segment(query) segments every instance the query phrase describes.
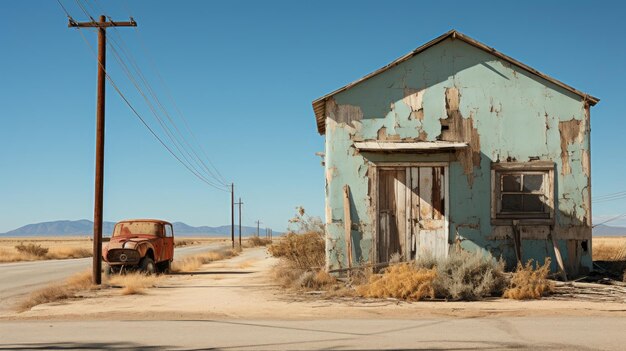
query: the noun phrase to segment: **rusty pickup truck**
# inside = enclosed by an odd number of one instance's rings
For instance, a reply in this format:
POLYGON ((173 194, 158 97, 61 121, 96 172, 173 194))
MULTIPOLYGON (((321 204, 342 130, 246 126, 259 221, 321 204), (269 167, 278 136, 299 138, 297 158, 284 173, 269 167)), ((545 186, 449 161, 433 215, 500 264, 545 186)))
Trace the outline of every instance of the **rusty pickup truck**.
POLYGON ((118 222, 115 226, 109 243, 103 248, 102 255, 103 260, 108 264, 107 273, 117 273, 127 270, 139 270, 148 274, 153 274, 159 272, 168 272, 173 259, 174 249, 174 234, 172 224, 163 220, 147 219, 133 219, 118 222))

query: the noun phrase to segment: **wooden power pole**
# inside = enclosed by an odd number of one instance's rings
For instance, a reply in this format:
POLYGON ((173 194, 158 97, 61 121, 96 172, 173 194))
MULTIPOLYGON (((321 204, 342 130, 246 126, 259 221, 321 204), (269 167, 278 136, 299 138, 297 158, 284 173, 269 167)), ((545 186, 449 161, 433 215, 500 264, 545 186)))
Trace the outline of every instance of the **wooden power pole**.
POLYGON ((234 231, 234 204, 235 206, 234 199, 234 183, 231 183, 231 236, 232 246, 233 250, 235 248, 234 231))
POLYGON ((68 27, 79 28, 87 27, 98 28, 98 59, 96 125, 96 136, 95 189, 94 201, 93 254, 93 269, 92 280, 94 284, 101 284, 101 267, 102 233, 103 194, 104 162, 105 122, 105 92, 106 70, 106 27, 134 27, 138 24, 131 18, 129 22, 120 22, 106 21, 106 17, 101 15, 98 23, 94 21, 79 23, 70 18, 68 27))
POLYGON ((238 216, 239 221, 238 224, 239 242, 239 246, 241 249, 242 241, 242 233, 241 222, 242 214, 241 210, 243 203, 241 200, 241 198, 238 199, 240 200, 236 203, 234 204, 238 205, 238 216))
POLYGON ((260 220, 258 220, 256 221, 257 225, 257 235, 255 236, 259 237, 260 224, 260 220))

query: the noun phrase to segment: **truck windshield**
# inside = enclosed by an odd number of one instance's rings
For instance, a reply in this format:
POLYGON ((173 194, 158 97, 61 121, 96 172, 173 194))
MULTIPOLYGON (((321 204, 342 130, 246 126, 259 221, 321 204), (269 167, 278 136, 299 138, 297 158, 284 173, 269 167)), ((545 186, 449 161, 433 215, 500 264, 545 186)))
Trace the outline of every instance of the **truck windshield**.
POLYGON ((113 237, 121 236, 138 235, 146 235, 161 236, 161 224, 157 223, 149 222, 123 222, 115 225, 113 233, 113 237))

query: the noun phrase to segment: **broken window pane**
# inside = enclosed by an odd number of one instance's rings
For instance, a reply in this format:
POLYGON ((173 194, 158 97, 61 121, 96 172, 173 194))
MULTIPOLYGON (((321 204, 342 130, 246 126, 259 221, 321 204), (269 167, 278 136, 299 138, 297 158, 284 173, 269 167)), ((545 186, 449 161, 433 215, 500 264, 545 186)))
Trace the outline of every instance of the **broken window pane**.
POLYGON ((541 191, 543 183, 543 175, 539 174, 528 174, 524 175, 524 182, 523 184, 524 192, 534 192, 541 191))
POLYGON ((524 195, 523 200, 523 211, 526 212, 544 212, 544 206, 541 195, 536 195, 532 194, 534 195, 524 195))
POLYGON ((516 194, 503 194, 501 204, 501 212, 520 212, 522 209, 522 195, 516 194))
POLYGON ((509 192, 519 192, 521 189, 521 175, 507 174, 509 175, 503 175, 502 178, 502 191, 509 192))

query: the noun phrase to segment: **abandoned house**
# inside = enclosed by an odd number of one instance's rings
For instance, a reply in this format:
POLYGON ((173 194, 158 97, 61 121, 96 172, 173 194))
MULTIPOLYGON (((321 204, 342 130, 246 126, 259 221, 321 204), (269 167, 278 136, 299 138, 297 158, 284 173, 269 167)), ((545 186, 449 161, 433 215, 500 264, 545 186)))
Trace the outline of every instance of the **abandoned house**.
POLYGON ((313 106, 318 132, 325 137, 324 161, 326 184, 326 243, 327 269, 335 271, 367 264, 382 266, 392 259, 413 260, 423 255, 446 256, 457 244, 464 249, 503 258, 511 269, 519 262, 533 259, 541 263, 550 256, 554 272, 564 268, 568 275, 580 274, 592 268, 591 247, 590 109, 598 100, 456 31, 452 30, 370 74, 314 101, 313 106))

